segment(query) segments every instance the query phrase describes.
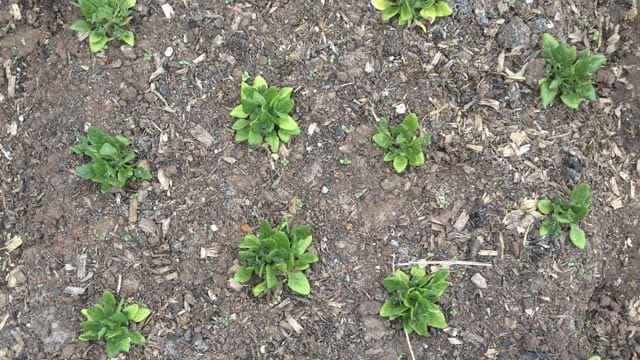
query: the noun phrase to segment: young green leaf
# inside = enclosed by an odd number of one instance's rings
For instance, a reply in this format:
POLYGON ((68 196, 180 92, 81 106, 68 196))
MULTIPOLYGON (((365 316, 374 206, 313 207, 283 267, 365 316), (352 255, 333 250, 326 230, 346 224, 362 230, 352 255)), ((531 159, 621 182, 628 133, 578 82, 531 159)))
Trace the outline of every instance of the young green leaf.
POLYGON ((308 280, 304 273, 298 271, 296 272, 289 272, 287 275, 287 284, 290 289, 299 294, 304 295, 308 295, 310 292, 310 285, 308 280))
POLYGON ((452 10, 444 0, 430 0, 426 1, 406 0, 371 0, 372 5, 378 10, 382 11, 381 15, 381 19, 386 22, 395 16, 399 16, 398 23, 401 27, 411 22, 417 25, 422 31, 426 32, 426 28, 423 23, 419 21, 420 17, 433 23, 437 17, 442 17, 452 15, 452 10))
POLYGON ((71 29, 80 32, 90 32, 89 41, 90 50, 95 53, 105 48, 108 42, 114 39, 120 39, 132 47, 134 44, 134 35, 131 31, 125 30, 121 27, 128 24, 132 17, 131 10, 135 4, 136 0, 79 0, 70 4, 80 8, 82 14, 85 19, 77 21, 71 25, 71 29))
POLYGON ((386 150, 384 161, 393 161, 393 166, 396 172, 400 173, 406 170, 407 166, 419 166, 424 164, 424 149, 430 142, 431 138, 430 134, 418 137, 412 134, 418 129, 417 115, 411 113, 405 117, 401 123, 395 126, 390 130, 386 119, 381 117, 378 127, 378 131, 372 138, 376 145, 386 150))
POLYGON ((581 184, 573 188, 570 194, 570 202, 563 201, 561 194, 557 194, 553 201, 546 199, 538 201, 538 210, 549 217, 541 223, 539 231, 540 236, 554 236, 559 233, 564 224, 568 224, 570 229, 569 235, 570 239, 575 246, 580 249, 584 249, 586 242, 586 237, 584 231, 580 228, 578 224, 587 214, 591 203, 591 195, 588 184, 581 184))
POLYGON ((578 249, 583 250, 585 247, 586 243, 586 239, 584 231, 576 224, 571 224, 570 229, 569 237, 572 242, 578 249))

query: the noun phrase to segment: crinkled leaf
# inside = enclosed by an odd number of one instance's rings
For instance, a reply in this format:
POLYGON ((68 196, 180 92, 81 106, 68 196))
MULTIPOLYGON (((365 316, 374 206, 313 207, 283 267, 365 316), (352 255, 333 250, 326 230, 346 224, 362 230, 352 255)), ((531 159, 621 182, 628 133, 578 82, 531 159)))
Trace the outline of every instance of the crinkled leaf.
POLYGON ((233 279, 237 282, 239 283, 243 283, 248 281, 252 278, 254 270, 254 268, 252 267, 245 267, 243 266, 238 269, 235 274, 233 279))
POLYGON ((554 90, 549 87, 550 84, 548 79, 546 78, 542 78, 539 83, 540 89, 540 94, 542 101, 543 108, 547 108, 553 101, 556 96, 557 96, 557 90, 558 89, 554 90))
POLYGON ((116 358, 120 351, 120 342, 113 340, 109 340, 108 342, 107 340, 106 348, 107 354, 109 358, 116 358))
POLYGON ((137 311, 133 317, 129 319, 137 323, 142 321, 146 319, 151 313, 151 310, 147 308, 141 307, 139 307, 137 311))
POLYGON ((453 11, 445 1, 438 0, 434 5, 436 14, 436 17, 443 17, 447 16, 452 15, 453 11))
POLYGON ((380 147, 384 149, 388 148, 390 146, 391 142, 391 141, 388 137, 381 133, 378 133, 373 136, 373 141, 380 147))
MULTIPOLYGON (((243 105, 237 105, 229 114, 230 116, 243 119, 249 116, 243 109, 243 105)), ((238 130, 246 126, 249 122, 247 120, 243 120, 246 122, 241 122, 238 120, 232 125, 232 129, 237 130, 238 130), (237 125, 235 125, 239 123, 244 125, 243 126, 237 125)))
POLYGON ((310 292, 310 284, 306 276, 301 272, 289 272, 287 275, 287 284, 290 289, 299 294, 304 295, 308 295, 310 292))
POLYGON ((107 35, 97 33, 95 30, 90 33, 89 40, 90 50, 94 53, 98 52, 105 48, 108 40, 106 36, 107 35))
POLYGON ((261 76, 259 75, 255 77, 252 88, 253 87, 255 89, 264 88, 268 87, 266 80, 261 76))
POLYGON ((273 289, 277 288, 278 283, 276 278, 275 271, 271 265, 267 265, 266 270, 266 285, 268 289, 273 289))
POLYGON ((378 10, 384 11, 386 9, 393 5, 393 3, 389 0, 371 0, 371 4, 378 10))
POLYGON ((408 1, 404 1, 406 2, 403 2, 400 8, 400 21, 405 22, 405 23, 409 20, 413 18, 413 13, 408 1))
POLYGON ((132 47, 134 46, 135 42, 135 38, 133 32, 129 31, 125 31, 121 34, 120 39, 128 45, 132 47))
POLYGON ((402 305, 397 305, 391 300, 387 300, 381 307, 379 311, 379 315, 383 317, 389 318, 390 320, 394 320, 400 316, 405 311, 406 307, 402 305))
POLYGON ((569 236, 571 241, 578 249, 582 250, 585 248, 586 242, 586 237, 584 231, 576 224, 571 224, 569 236))
POLYGON ((568 107, 572 109, 577 109, 579 106, 580 102, 580 98, 576 93, 572 92, 563 92, 561 96, 561 99, 564 104, 568 107))
POLYGON ((135 332, 131 332, 129 335, 130 340, 132 344, 141 345, 143 345, 144 344, 146 340, 145 338, 140 332, 136 331, 135 332))
POLYGON ((75 31, 82 32, 90 32, 93 28, 91 24, 84 20, 79 20, 71 25, 70 28, 75 31))
POLYGON ((420 12, 420 16, 425 19, 431 23, 435 21, 437 14, 436 8, 434 7, 425 7, 427 8, 423 8, 420 12))
POLYGON ((272 131, 265 136, 265 142, 270 145, 271 150, 273 153, 277 153, 279 148, 280 141, 278 136, 276 132, 272 131))
POLYGON ((552 202, 548 199, 544 199, 539 201, 538 200, 537 207, 541 214, 547 215, 550 214, 553 210, 552 202))
POLYGON ((402 124, 406 127, 407 131, 411 132, 412 134, 418 127, 418 122, 416 114, 412 113, 408 115, 403 119, 402 124))
POLYGON ((266 281, 264 281, 256 285, 252 288, 252 294, 254 297, 258 297, 259 296, 266 291, 266 281))
POLYGON ((445 318, 438 305, 431 303, 426 303, 426 316, 427 324, 432 327, 439 328, 446 328, 447 324, 445 318))
POLYGON ((396 156, 393 160, 393 166, 396 172, 400 173, 404 172, 408 164, 408 160, 406 157, 402 156, 396 156))
POLYGON ((396 6, 390 6, 383 10, 381 16, 382 21, 386 22, 398 14, 400 10, 400 7, 396 6))

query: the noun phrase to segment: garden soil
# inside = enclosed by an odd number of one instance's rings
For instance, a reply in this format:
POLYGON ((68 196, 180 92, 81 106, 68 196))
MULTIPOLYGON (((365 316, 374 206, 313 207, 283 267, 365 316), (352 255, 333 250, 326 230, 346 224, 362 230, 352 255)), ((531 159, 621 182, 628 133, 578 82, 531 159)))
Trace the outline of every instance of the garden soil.
POLYGON ((377 315, 387 296, 381 282, 393 270, 419 260, 449 262, 451 286, 439 301, 449 327, 409 338, 416 359, 586 359, 595 353, 606 359, 638 359, 640 355, 640 20, 637 1, 619 0, 492 1, 450 0, 454 14, 427 25, 427 32, 383 22, 368 1, 306 0, 138 0, 129 28, 137 35, 133 49, 113 40, 106 51, 94 55, 69 27, 81 13, 66 0, 0 0, 0 247, 0 359, 105 359, 104 342, 79 342, 81 310, 97 302, 105 289, 152 309, 152 316, 136 327, 148 338, 145 346, 133 346, 128 359, 410 359, 411 352, 401 326, 377 315), (262 218, 277 224, 285 216, 293 225, 310 224, 319 261, 308 270, 313 292, 304 298, 285 288, 256 299, 247 287, 229 282, 238 263, 237 246, 247 231, 255 232, 262 218), (294 87, 294 116, 303 132, 274 155, 266 148, 234 143, 229 111, 238 104, 241 77, 261 75, 272 85, 294 87), (539 40, 543 31, 608 58, 594 78, 598 99, 572 111, 557 101, 548 109, 541 109, 536 82, 544 73, 539 40), (89 124, 131 138, 138 157, 147 162, 155 178, 147 182, 132 182, 124 189, 101 194, 98 185, 76 177, 73 169, 88 160, 69 151, 89 124), (578 183, 590 183, 593 196, 591 210, 581 225, 587 236, 587 247, 581 252, 564 235, 540 240, 537 231, 542 217, 534 210, 537 199, 567 193, 578 183), (421 132, 434 134, 424 165, 397 175, 371 139, 381 116, 395 124, 411 111, 419 116, 421 132), (165 16, 164 3, 174 10, 165 16))

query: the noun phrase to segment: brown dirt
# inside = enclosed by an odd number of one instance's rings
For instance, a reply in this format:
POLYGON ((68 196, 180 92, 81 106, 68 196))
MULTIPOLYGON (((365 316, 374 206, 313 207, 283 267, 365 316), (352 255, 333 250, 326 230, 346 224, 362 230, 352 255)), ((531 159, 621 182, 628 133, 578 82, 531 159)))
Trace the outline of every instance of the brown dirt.
POLYGON ((16 81, 15 97, 9 97, 4 65, 0 79, 0 229, 4 241, 19 234, 25 241, 19 249, 0 254, 0 358, 96 359, 104 355, 103 343, 78 342, 80 310, 96 302, 106 288, 154 310, 141 328, 149 343, 133 348, 127 358, 200 359, 408 359, 409 353, 401 327, 376 315, 385 297, 382 281, 395 261, 460 259, 492 263, 491 268, 453 267, 450 289, 441 297, 449 328, 410 338, 418 359, 584 359, 596 353, 607 359, 637 359, 640 353, 639 292, 640 150, 640 19, 631 19, 631 1, 517 1, 513 8, 496 1, 455 1, 455 15, 430 25, 427 33, 383 23, 368 1, 305 0, 243 1, 168 0, 177 14, 165 20, 158 1, 142 0, 131 26, 138 39, 132 53, 116 43, 95 57, 68 27, 80 14, 65 1, 9 0, 19 5, 23 19, 12 19, 7 2, 0 3, 0 57, 16 81), (284 290, 266 298, 252 299, 247 287, 238 292, 228 286, 244 224, 256 227, 261 219, 277 222, 286 214, 294 224, 311 224, 320 261, 311 268, 312 295, 303 298, 284 290), (290 160, 286 166, 262 149, 234 143, 228 113, 237 103, 242 71, 263 75, 271 84, 295 87, 295 115, 303 131, 280 156, 290 160), (608 62, 595 78, 599 99, 573 112, 557 104, 542 111, 534 84, 540 73, 538 31, 543 21, 554 24, 551 33, 608 55, 608 62), (100 195, 97 185, 79 179, 72 170, 84 160, 69 150, 87 123, 133 138, 138 156, 171 177, 171 189, 163 191, 156 177, 149 183, 132 185, 123 191, 100 195), (583 225, 589 238, 586 250, 578 251, 564 236, 549 243, 537 240, 537 223, 527 222, 521 207, 525 201, 567 190, 580 181, 590 183, 595 200, 583 225), (425 165, 397 176, 372 142, 376 115, 399 121, 394 107, 401 103, 421 117, 421 128, 434 134, 425 165), (500 28, 518 15, 532 31, 525 46, 506 50, 495 40, 500 28), (137 222, 129 224, 131 194, 138 194, 137 222), (85 294, 76 298, 63 293, 67 286, 88 287, 85 294), (479 290, 469 279, 478 272, 487 280, 488 288, 479 290), (520 71, 526 81, 510 80, 505 71, 520 71), (457 229, 453 226, 464 211, 470 220, 457 229), (166 72, 149 82, 150 77, 161 64, 166 72), (304 329, 296 331, 286 320, 293 317, 304 329), (204 131, 211 136, 209 145, 198 140, 204 131), (598 30, 601 38, 590 42, 589 31, 598 30), (86 277, 76 271, 86 260, 86 277), (164 57, 166 47, 175 49, 171 58, 164 57), (504 52, 504 70, 496 67, 504 52), (9 289, 9 276, 19 281, 9 289), (312 123, 319 131, 306 134, 312 123), (203 247, 212 256, 201 258, 203 247))

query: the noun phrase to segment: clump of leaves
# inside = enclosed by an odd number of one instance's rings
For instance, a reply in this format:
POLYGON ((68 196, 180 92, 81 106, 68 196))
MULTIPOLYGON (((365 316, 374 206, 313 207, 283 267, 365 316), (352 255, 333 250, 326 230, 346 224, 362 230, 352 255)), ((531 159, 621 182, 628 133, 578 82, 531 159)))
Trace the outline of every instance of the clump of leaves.
POLYGON ((285 87, 280 89, 274 86, 269 86, 263 77, 256 76, 251 87, 244 80, 241 85, 241 104, 235 107, 229 114, 238 119, 231 127, 236 131, 235 142, 247 142, 252 145, 258 145, 265 141, 270 147, 272 152, 276 153, 279 148, 280 142, 288 143, 291 137, 300 134, 301 130, 296 122, 289 114, 296 103, 291 99, 292 87, 285 87))
POLYGON ((80 8, 85 20, 79 20, 71 25, 71 29, 80 32, 89 32, 89 42, 90 50, 95 53, 105 48, 108 42, 114 39, 120 40, 131 46, 134 46, 134 33, 123 28, 132 19, 131 10, 136 5, 136 0, 78 0, 70 4, 80 8))
POLYGON ((548 235, 552 237, 558 234, 561 230, 564 224, 568 224, 570 228, 569 235, 571 242, 578 248, 582 250, 586 244, 586 239, 584 231, 580 228, 578 224, 587 214, 589 210, 591 202, 591 198, 590 189, 588 184, 581 184, 573 188, 570 194, 570 198, 568 202, 564 201, 561 194, 558 192, 553 200, 547 199, 540 200, 537 205, 539 211, 543 214, 549 217, 542 222, 539 231, 540 236, 548 235))
POLYGON ((405 117, 401 123, 389 129, 389 123, 385 118, 381 118, 378 124, 378 131, 373 137, 373 141, 380 147, 386 150, 384 161, 388 162, 393 160, 393 166, 396 172, 400 173, 404 172, 408 165, 417 166, 424 164, 424 155, 423 150, 431 143, 431 133, 418 137, 413 134, 418 129, 418 123, 416 115, 412 113, 405 117))
POLYGON ((90 126, 87 131, 87 136, 78 136, 78 144, 70 148, 72 151, 78 154, 83 154, 91 158, 92 162, 80 166, 75 169, 78 176, 84 179, 93 181, 101 184, 100 191, 104 193, 109 191, 114 186, 123 188, 128 180, 133 177, 144 180, 151 180, 152 177, 149 171, 144 168, 141 162, 134 164, 132 163, 135 157, 135 153, 125 151, 126 147, 132 143, 126 136, 118 135, 112 137, 108 135, 103 131, 95 126, 90 126))
POLYGON ((394 320, 399 318, 402 322, 404 331, 408 334, 415 332, 421 335, 427 335, 428 327, 443 328, 447 327, 447 323, 438 303, 440 297, 450 284, 447 280, 449 275, 449 269, 442 269, 428 275, 425 270, 415 265, 411 270, 409 276, 399 268, 394 274, 384 279, 384 287, 391 296, 382 306, 379 312, 380 316, 394 320))
POLYGON ((600 54, 592 56, 587 49, 582 50, 577 57, 575 46, 568 47, 566 43, 560 43, 551 35, 546 33, 542 35, 542 47, 541 56, 547 61, 545 77, 539 80, 540 93, 543 107, 547 108, 559 93, 562 101, 567 107, 574 109, 578 108, 582 99, 592 101, 596 99, 596 93, 591 81, 591 74, 598 70, 606 61, 606 57, 600 54))
POLYGON ((444 17, 452 14, 452 10, 445 1, 441 0, 371 0, 372 5, 378 10, 382 11, 381 17, 383 21, 387 21, 397 15, 399 16, 398 23, 400 26, 404 26, 411 22, 415 23, 419 27, 426 33, 426 28, 420 20, 421 18, 433 23, 437 17, 444 17))
POLYGON ((88 319, 80 324, 85 331, 79 336, 79 340, 86 341, 106 339, 106 350, 109 358, 114 358, 121 352, 129 352, 131 344, 142 345, 146 342, 145 337, 138 331, 129 331, 129 321, 138 323, 144 320, 150 315, 151 311, 147 308, 134 304, 124 307, 124 298, 116 305, 116 300, 113 294, 108 291, 104 291, 102 298, 102 304, 96 304, 87 309, 81 310, 82 314, 88 319))
POLYGON ((246 235, 240 245, 238 255, 240 259, 246 262, 247 266, 241 266, 234 275, 234 280, 240 283, 248 282, 255 275, 262 281, 252 288, 252 295, 256 297, 263 293, 277 289, 279 285, 278 275, 284 276, 289 288, 300 295, 308 295, 310 291, 310 284, 303 271, 309 268, 311 264, 318 261, 317 255, 307 251, 312 241, 310 227, 306 225, 290 228, 287 219, 284 219, 280 225, 273 229, 267 220, 261 222, 258 236, 251 234, 246 235))

